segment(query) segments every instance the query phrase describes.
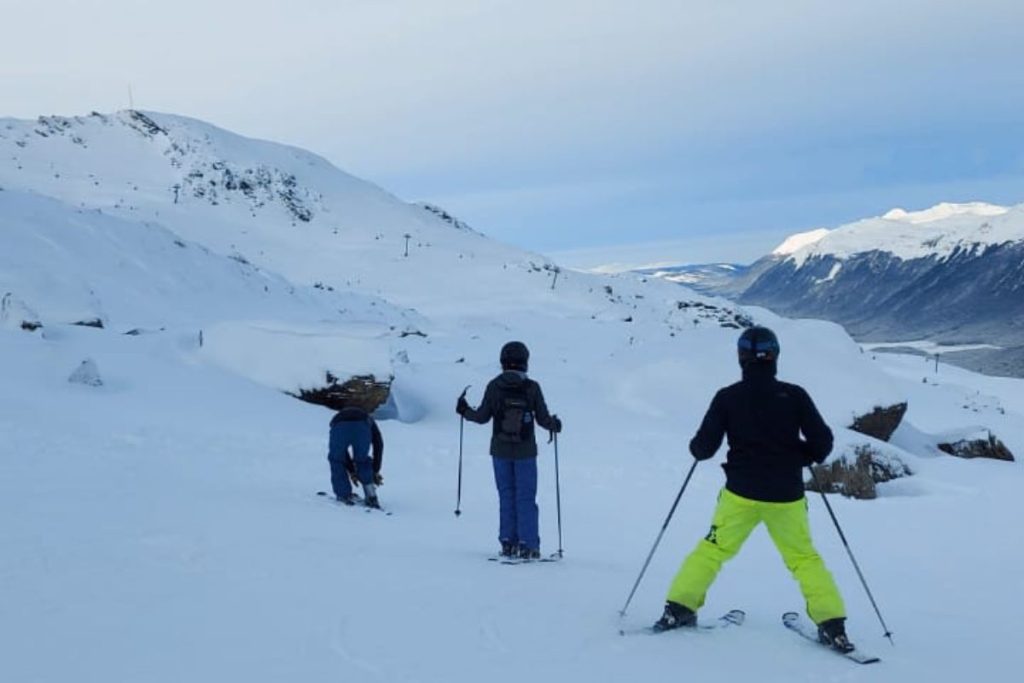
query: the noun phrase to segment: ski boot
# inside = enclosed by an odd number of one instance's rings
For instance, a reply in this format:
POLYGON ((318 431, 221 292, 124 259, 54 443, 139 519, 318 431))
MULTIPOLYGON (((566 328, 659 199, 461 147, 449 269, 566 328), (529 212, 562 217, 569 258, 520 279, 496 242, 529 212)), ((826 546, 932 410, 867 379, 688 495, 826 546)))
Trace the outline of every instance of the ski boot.
POLYGON ((539 549, 531 549, 524 546, 519 546, 518 556, 520 560, 539 560, 541 556, 539 549))
POLYGON ((518 550, 517 544, 507 541, 501 541, 501 550, 498 557, 505 558, 516 558, 518 550))
POLYGON ((845 618, 835 618, 821 622, 818 626, 818 637, 820 642, 840 652, 845 653, 853 651, 855 647, 849 640, 845 631, 845 618))
POLYGON ((369 508, 380 509, 380 506, 378 498, 376 494, 376 486, 372 482, 363 483, 363 489, 365 496, 364 505, 369 508))
POLYGON ((662 616, 651 628, 656 632, 661 632, 682 627, 695 627, 697 622, 697 617, 695 612, 687 607, 674 602, 668 601, 665 606, 664 612, 662 616))
POLYGON ((347 506, 353 506, 359 499, 358 495, 354 493, 351 493, 346 496, 337 496, 336 499, 338 502, 343 504, 347 506))

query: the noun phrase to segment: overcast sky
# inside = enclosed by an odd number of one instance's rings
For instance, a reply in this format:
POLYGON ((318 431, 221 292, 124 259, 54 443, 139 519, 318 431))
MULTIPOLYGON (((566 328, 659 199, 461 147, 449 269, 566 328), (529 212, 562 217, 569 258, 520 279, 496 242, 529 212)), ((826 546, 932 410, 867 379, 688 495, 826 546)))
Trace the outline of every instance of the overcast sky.
POLYGON ((1024 202, 1024 7, 1022 0, 544 0, 204 0, 0 1, 0 116, 69 115, 126 108, 131 87, 135 107, 197 117, 242 134, 299 145, 410 200, 436 201, 488 234, 528 248, 550 252, 640 243, 675 244, 681 260, 750 260, 789 233, 882 213, 892 207, 920 208, 942 201, 1024 202))

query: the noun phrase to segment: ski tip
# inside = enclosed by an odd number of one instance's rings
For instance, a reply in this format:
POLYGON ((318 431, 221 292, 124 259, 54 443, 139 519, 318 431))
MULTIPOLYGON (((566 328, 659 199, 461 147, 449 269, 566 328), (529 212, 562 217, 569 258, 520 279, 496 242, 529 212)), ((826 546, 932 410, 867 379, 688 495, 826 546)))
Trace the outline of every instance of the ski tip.
POLYGON ((324 491, 317 491, 316 494, 318 496, 325 496, 328 494, 324 491))
POLYGON ((790 611, 785 613, 781 616, 783 623, 788 625, 797 621, 800 617, 797 612, 790 611))

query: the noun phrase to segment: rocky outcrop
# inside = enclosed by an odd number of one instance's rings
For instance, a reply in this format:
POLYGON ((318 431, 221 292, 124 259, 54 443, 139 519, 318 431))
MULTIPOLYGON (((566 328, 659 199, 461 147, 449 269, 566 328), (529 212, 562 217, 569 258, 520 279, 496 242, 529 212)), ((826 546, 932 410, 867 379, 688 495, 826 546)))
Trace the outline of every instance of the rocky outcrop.
POLYGON ((325 385, 317 388, 300 390, 298 394, 290 394, 302 400, 336 410, 353 406, 359 407, 371 413, 387 402, 390 394, 391 379, 379 380, 373 375, 354 376, 342 382, 331 373, 327 371, 325 385))
POLYGON ((882 452, 870 444, 861 444, 854 447, 852 452, 844 454, 823 465, 812 466, 812 478, 804 484, 808 491, 830 493, 838 493, 845 496, 860 499, 873 499, 877 497, 877 484, 913 474, 910 468, 894 454, 882 452))
POLYGON ((754 325, 754 321, 747 315, 734 309, 719 306, 701 301, 676 301, 676 310, 688 313, 694 317, 695 321, 706 320, 717 324, 721 327, 733 329, 745 329, 754 325))
POLYGON ((479 234, 466 223, 439 206, 425 202, 421 202, 416 205, 457 229, 467 232, 479 234))
POLYGON ((986 436, 978 438, 967 438, 947 443, 940 443, 936 446, 944 452, 957 457, 969 459, 978 458, 985 458, 1006 461, 1015 461, 1014 456, 1004 444, 989 431, 986 436))
POLYGON ((43 327, 40 317, 35 311, 24 302, 14 296, 11 292, 7 292, 0 299, 0 327, 9 328, 19 328, 26 331, 32 332, 43 327))
POLYGON ((847 427, 852 430, 887 443, 900 424, 907 410, 908 404, 904 402, 885 407, 876 406, 871 412, 864 415, 855 417, 853 423, 847 427))
POLYGON ((68 379, 69 383, 79 384, 87 386, 98 387, 103 385, 97 365, 93 359, 85 359, 80 364, 71 374, 68 379))

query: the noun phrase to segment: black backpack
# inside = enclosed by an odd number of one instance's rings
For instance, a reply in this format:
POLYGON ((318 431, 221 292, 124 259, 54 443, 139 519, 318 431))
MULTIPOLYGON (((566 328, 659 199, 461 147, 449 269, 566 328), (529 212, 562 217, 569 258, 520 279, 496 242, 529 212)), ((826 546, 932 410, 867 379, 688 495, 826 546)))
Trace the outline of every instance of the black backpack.
POLYGON ((530 407, 525 385, 521 388, 512 389, 508 388, 503 389, 499 397, 499 407, 494 418, 497 425, 496 437, 499 441, 512 444, 518 444, 528 440, 531 434, 533 419, 533 414, 530 407))

